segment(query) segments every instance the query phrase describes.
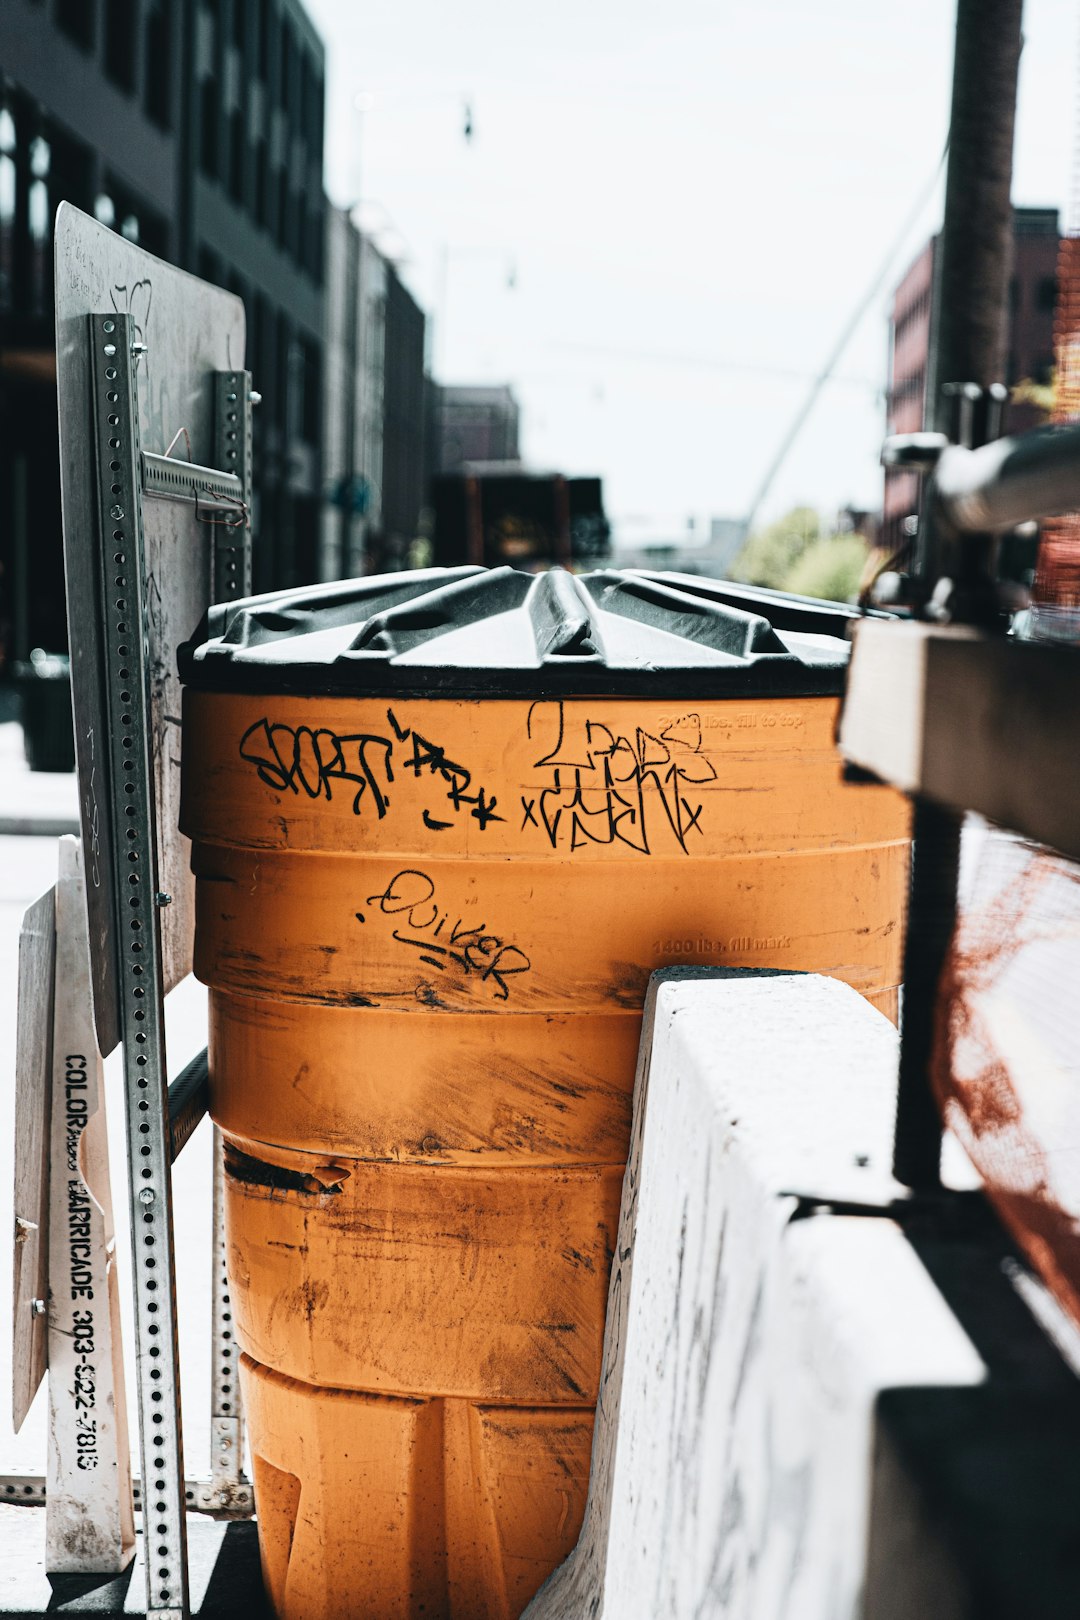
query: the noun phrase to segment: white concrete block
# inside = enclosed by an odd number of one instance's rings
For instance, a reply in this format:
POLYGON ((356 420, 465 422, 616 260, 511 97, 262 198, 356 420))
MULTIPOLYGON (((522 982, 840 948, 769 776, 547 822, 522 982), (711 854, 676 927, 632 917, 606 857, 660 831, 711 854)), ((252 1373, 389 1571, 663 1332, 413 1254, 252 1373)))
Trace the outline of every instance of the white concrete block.
POLYGON ((843 983, 810 975, 726 975, 700 970, 653 980, 639 1065, 633 1138, 611 1289, 589 1503, 579 1547, 533 1600, 527 1620, 657 1620, 730 1616, 748 1620, 849 1620, 857 1616, 960 1615, 951 1567, 932 1550, 911 1549, 907 1570, 869 1568, 870 1513, 885 1511, 873 1477, 876 1396, 887 1387, 974 1385, 985 1376, 982 1363, 893 1221, 877 1216, 806 1214, 801 1197, 886 1205, 900 1192, 889 1176, 897 1032, 843 983))

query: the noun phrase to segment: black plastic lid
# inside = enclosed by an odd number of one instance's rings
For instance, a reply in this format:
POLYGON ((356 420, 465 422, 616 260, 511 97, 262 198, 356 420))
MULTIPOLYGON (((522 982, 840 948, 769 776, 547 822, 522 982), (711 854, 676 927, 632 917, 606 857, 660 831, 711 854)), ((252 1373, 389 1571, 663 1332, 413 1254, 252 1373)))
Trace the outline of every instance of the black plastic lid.
POLYGON ((463 567, 386 574, 267 595, 212 607, 196 636, 178 649, 179 672, 186 683, 211 690, 311 694, 476 697, 592 694, 707 698, 833 694, 840 690, 849 649, 845 634, 853 609, 686 575, 608 570, 576 575, 558 568, 536 575, 514 570, 463 567))

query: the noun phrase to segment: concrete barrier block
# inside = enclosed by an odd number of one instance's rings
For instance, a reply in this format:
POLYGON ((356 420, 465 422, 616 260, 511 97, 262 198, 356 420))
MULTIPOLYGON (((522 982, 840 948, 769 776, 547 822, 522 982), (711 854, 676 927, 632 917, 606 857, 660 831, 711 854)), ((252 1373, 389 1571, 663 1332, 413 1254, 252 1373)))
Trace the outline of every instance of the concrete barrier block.
POLYGON ((902 1536, 920 1517, 909 1501, 895 1532, 906 1551, 902 1569, 888 1556, 869 1559, 874 1516, 891 1512, 875 1474, 876 1410, 883 1389, 970 1387, 986 1376, 982 1362, 894 1220, 814 1210, 887 1206, 901 1192, 889 1176, 897 1032, 851 988, 820 976, 675 969, 652 980, 637 1079, 634 1130, 611 1286, 588 1510, 579 1546, 534 1599, 527 1620, 647 1620, 736 1615, 741 1620, 843 1620, 847 1617, 966 1614, 955 1569, 930 1532, 902 1536))

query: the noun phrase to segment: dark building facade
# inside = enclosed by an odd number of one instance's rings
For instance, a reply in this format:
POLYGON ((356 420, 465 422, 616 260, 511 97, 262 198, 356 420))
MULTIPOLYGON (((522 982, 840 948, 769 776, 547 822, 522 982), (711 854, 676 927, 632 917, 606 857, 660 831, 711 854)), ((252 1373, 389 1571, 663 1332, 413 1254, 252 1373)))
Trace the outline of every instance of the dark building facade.
POLYGON ((323 499, 320 577, 331 578, 400 569, 417 563, 427 476, 428 412, 424 366, 426 318, 393 264, 347 212, 329 207, 326 218, 327 277, 323 454, 323 499))
POLYGON ((4 0, 0 10, 0 671, 27 656, 33 644, 62 649, 66 643, 60 522, 53 324, 53 220, 59 201, 67 200, 163 257, 176 259, 180 251, 180 128, 181 13, 166 0, 138 5, 108 0, 4 0))
POLYGON ((56 206, 65 199, 160 256, 242 295, 248 316, 248 362, 263 398, 256 420, 256 582, 259 589, 315 577, 321 403, 323 50, 299 0, 3 0, 0 4, 0 671, 36 643, 59 649, 66 641, 61 561, 52 302, 52 229, 56 206))
MULTIPOLYGON (((1048 383, 1053 365, 1053 330, 1057 289, 1056 270, 1060 236, 1056 209, 1018 208, 1014 210, 1014 252, 1009 297, 1006 385, 1011 389, 1022 382, 1048 383)), ((921 430, 925 421, 927 372, 933 315, 934 271, 937 242, 935 237, 922 249, 895 290, 889 328, 889 378, 886 431, 889 435, 921 430)), ((886 472, 881 544, 892 553, 903 543, 905 520, 917 510, 919 483, 916 473, 886 472)), ((1007 432, 1023 432, 1043 419, 1043 413, 1031 404, 1011 398, 1005 409, 1004 425, 1007 432)))
POLYGON ((418 535, 425 490, 426 453, 425 438, 425 316, 402 281, 393 263, 387 269, 384 375, 383 480, 382 522, 386 535, 405 547, 418 535))
POLYGON ((263 400, 255 414, 255 589, 306 583, 317 578, 320 493, 324 232, 323 160, 324 64, 322 43, 298 0, 176 0, 183 7, 186 36, 185 119, 187 160, 182 181, 183 263, 202 277, 242 296, 247 314, 247 362, 263 400))

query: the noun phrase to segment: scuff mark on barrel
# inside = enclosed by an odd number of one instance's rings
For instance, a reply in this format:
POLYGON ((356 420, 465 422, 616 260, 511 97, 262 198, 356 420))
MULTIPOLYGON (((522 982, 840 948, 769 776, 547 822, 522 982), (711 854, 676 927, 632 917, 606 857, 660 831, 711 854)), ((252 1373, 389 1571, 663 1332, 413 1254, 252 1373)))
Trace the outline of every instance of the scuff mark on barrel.
POLYGON ((234 1181, 250 1186, 265 1189, 271 1193, 292 1191, 316 1196, 339 1194, 350 1173, 345 1167, 334 1164, 319 1163, 308 1173, 265 1161, 244 1153, 230 1144, 226 1144, 225 1159, 226 1174, 234 1181))

